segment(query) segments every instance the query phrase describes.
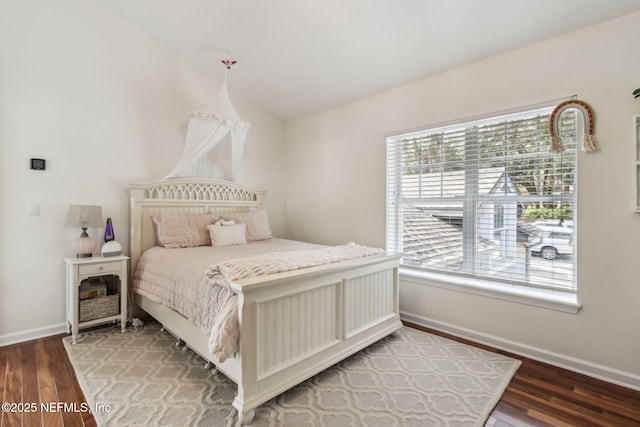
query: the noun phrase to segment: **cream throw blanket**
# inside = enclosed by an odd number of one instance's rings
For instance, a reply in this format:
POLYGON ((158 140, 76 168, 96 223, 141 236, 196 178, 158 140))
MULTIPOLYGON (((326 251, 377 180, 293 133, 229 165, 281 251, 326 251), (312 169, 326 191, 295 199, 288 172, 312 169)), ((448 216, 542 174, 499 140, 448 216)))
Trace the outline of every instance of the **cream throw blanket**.
POLYGON ((132 290, 181 314, 208 336, 209 351, 222 361, 235 354, 238 348, 238 316, 237 295, 230 290, 230 283, 239 280, 372 255, 383 254, 383 250, 369 248, 351 243, 343 246, 331 247, 280 239, 268 239, 247 244, 222 247, 203 246, 190 248, 170 249, 159 247, 150 248, 140 257, 133 275, 132 290))
MULTIPOLYGON (((372 248, 352 243, 346 245, 297 251, 267 253, 259 255, 222 262, 211 266, 207 273, 210 285, 223 287, 230 291, 234 292, 230 285, 234 281, 290 271, 375 255, 380 255, 384 253, 383 249, 372 248)), ((224 313, 220 313, 214 324, 209 337, 209 351, 213 354, 222 362, 237 352, 238 346, 238 318, 237 299, 233 299, 233 304, 226 307, 224 313)))

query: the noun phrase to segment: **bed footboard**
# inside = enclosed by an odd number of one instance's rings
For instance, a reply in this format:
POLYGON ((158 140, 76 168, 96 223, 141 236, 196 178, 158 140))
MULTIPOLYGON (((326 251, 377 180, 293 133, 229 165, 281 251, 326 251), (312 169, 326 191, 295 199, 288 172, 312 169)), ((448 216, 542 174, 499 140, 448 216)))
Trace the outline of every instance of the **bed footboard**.
MULTIPOLYGON (((230 284, 238 294, 240 338, 238 354, 221 363, 208 353, 208 337, 186 319, 170 309, 135 293, 135 302, 207 360, 211 360, 225 375, 238 384, 238 393, 233 403, 239 414, 239 422, 250 422, 257 406, 400 328, 398 301, 398 268, 400 255, 380 255, 264 277, 230 284)), ((165 212, 224 213, 251 211, 263 207, 264 191, 225 181, 207 179, 182 178, 132 185, 130 191, 131 201, 130 259, 133 272, 141 253, 156 244, 156 234, 151 217, 165 212)))
POLYGON ((239 295, 239 305, 241 373, 238 379, 238 393, 233 403, 244 423, 250 422, 254 408, 387 335, 401 328, 398 309, 398 268, 399 256, 380 256, 369 260, 341 263, 340 267, 308 269, 307 273, 289 273, 274 275, 273 279, 239 282, 232 285, 239 295))

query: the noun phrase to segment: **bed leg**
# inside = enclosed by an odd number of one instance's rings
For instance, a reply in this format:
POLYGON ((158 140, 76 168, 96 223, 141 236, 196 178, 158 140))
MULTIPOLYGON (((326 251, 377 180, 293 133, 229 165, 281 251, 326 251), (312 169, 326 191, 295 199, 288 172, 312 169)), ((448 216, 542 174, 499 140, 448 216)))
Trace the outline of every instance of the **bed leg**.
POLYGON ((188 348, 188 346, 185 342, 185 344, 182 348, 182 352, 187 352, 188 348))
POLYGON ((211 369, 211 373, 212 375, 216 375, 218 373, 218 369, 217 368, 211 361, 206 361, 208 362, 204 365, 204 369, 208 370, 211 369))
POLYGON ((238 421, 237 426, 241 426, 245 424, 251 424, 253 421, 255 415, 255 411, 256 410, 252 409, 238 414, 238 421))
POLYGON ((178 338, 175 344, 176 347, 178 347, 182 344, 182 340, 178 338))

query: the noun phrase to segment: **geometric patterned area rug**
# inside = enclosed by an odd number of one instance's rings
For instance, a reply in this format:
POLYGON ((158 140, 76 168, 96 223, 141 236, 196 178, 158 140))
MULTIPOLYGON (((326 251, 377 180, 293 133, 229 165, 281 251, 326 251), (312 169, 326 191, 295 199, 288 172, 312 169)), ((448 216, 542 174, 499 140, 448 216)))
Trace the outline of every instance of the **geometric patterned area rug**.
MULTIPOLYGON (((404 326, 400 331, 379 341, 258 407, 252 426, 421 426, 483 426, 521 362, 510 358, 410 328, 404 326)), ((82 333, 76 344, 71 346, 70 337, 64 337, 64 343, 84 394, 99 426, 234 426, 237 422, 237 413, 231 404, 238 387, 221 373, 211 374, 200 357, 190 350, 184 351, 175 345, 176 339, 154 322, 149 322, 140 330, 129 329, 124 335, 118 328, 107 328, 82 333)))

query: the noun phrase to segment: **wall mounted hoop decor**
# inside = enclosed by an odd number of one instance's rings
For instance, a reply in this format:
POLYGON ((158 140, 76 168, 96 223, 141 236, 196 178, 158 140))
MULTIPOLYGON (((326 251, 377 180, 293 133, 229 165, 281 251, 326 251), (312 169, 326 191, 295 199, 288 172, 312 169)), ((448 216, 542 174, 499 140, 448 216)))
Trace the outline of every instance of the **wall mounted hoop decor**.
POLYGON ((551 147, 551 152, 559 152, 564 151, 564 146, 558 132, 558 120, 561 113, 570 108, 575 108, 582 112, 585 124, 585 131, 583 139, 582 150, 586 152, 593 152, 600 149, 595 137, 594 126, 594 116, 592 108, 585 102, 578 100, 568 100, 557 105, 551 114, 549 125, 552 142, 551 147))

